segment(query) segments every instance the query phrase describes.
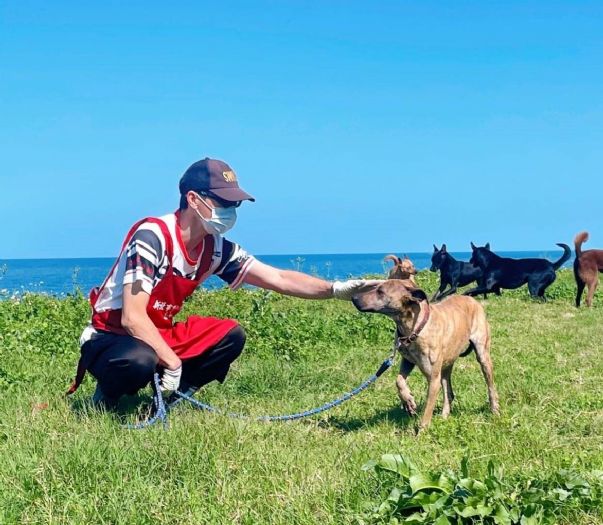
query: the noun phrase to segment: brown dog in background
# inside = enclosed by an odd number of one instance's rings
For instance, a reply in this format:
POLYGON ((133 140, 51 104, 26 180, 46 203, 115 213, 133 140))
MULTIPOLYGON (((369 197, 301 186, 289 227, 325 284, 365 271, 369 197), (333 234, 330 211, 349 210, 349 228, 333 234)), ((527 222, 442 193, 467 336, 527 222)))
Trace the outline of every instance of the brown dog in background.
POLYGON ((581 297, 583 293, 585 286, 588 287, 586 302, 587 306, 591 307, 595 291, 598 285, 598 273, 603 271, 603 250, 593 249, 582 251, 582 244, 588 240, 589 236, 588 232, 582 232, 576 235, 574 241, 576 257, 574 263, 574 274, 577 286, 576 307, 580 307, 581 297))
POLYGON ((403 259, 400 259, 397 255, 389 255, 385 256, 384 261, 393 260, 394 266, 389 270, 388 279, 397 279, 408 280, 415 286, 417 285, 414 276, 417 274, 417 270, 411 260, 405 255, 403 259))
POLYGON ((390 317, 395 321, 397 328, 396 345, 402 355, 402 362, 396 384, 402 407, 411 415, 416 415, 417 406, 406 381, 414 366, 418 366, 428 382, 427 398, 419 429, 423 429, 430 424, 438 395, 442 387, 444 399, 442 415, 445 419, 449 415, 454 397, 451 381, 451 375, 454 363, 459 356, 463 356, 474 350, 487 385, 490 408, 496 415, 499 411, 498 395, 493 380, 493 373, 490 355, 490 328, 482 305, 473 298, 466 296, 451 296, 437 304, 430 305, 426 295, 421 289, 408 287, 401 280, 387 280, 370 291, 356 295, 351 299, 357 309, 363 312, 381 313, 390 317))

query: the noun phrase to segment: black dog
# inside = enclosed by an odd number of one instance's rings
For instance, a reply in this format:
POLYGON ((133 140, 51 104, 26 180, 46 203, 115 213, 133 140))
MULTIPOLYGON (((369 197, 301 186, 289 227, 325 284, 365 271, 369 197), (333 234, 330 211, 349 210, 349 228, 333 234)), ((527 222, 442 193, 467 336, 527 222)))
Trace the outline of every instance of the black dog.
POLYGON ((440 284, 439 288, 431 299, 433 301, 441 299, 456 292, 458 287, 462 287, 476 281, 480 284, 480 279, 482 276, 482 270, 470 263, 457 260, 447 252, 446 244, 443 244, 440 250, 434 244, 434 252, 431 259, 431 267, 430 269, 433 273, 440 269, 440 284), (448 285, 451 288, 445 292, 444 291, 448 285))
POLYGON ((556 272, 571 256, 571 249, 565 244, 557 243, 564 251, 563 256, 557 261, 553 263, 545 259, 537 258, 514 259, 501 257, 489 250, 489 243, 484 247, 477 247, 471 242, 473 252, 470 262, 482 269, 483 273, 482 281, 479 286, 464 293, 473 296, 483 293, 495 293, 499 296, 501 288, 510 289, 515 289, 527 283, 529 292, 532 297, 544 298, 544 292, 556 279, 556 272))

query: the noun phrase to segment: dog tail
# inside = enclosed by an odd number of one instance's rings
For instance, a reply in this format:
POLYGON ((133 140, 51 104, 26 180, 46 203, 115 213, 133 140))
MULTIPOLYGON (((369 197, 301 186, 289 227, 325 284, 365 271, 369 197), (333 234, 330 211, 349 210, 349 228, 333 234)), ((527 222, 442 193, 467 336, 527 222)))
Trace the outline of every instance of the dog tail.
POLYGON ((468 348, 463 352, 460 355, 460 357, 465 357, 475 350, 475 346, 474 346, 473 342, 470 341, 468 348))
POLYGON ((395 255, 390 254, 390 255, 385 256, 383 260, 386 261, 390 260, 395 264, 393 265, 397 265, 401 264, 401 262, 400 258, 395 255))
POLYGON ((588 241, 589 237, 589 236, 588 232, 584 231, 577 234, 574 240, 575 251, 576 255, 577 258, 581 257, 582 253, 582 244, 587 241, 588 241))
POLYGON ((571 250, 569 246, 565 244, 561 243, 557 243, 557 247, 558 246, 564 249, 564 253, 560 259, 554 263, 553 264, 554 269, 556 270, 560 268, 563 264, 571 258, 571 250))

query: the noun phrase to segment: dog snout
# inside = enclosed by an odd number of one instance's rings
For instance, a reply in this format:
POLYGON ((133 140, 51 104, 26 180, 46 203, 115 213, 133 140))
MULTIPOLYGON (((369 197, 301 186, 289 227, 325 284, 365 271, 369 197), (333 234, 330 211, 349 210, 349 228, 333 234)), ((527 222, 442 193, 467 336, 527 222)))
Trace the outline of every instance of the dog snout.
POLYGON ((369 302, 363 296, 365 294, 357 294, 353 296, 351 300, 353 304, 359 311, 363 312, 367 312, 371 310, 369 302))

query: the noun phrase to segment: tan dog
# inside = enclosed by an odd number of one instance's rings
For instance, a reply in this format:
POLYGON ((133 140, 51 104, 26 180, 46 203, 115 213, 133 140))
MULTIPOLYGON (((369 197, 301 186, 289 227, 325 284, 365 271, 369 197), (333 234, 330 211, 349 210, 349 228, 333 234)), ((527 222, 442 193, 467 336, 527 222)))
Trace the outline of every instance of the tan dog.
POLYGON ((417 285, 414 277, 417 273, 417 270, 411 260, 405 255, 403 259, 401 259, 395 255, 390 255, 385 256, 384 261, 390 260, 394 262, 394 266, 389 270, 388 277, 390 279, 395 279, 408 280, 415 286, 417 285))
POLYGON ((427 399, 419 430, 426 428, 430 423, 441 386, 443 390, 444 402, 442 412, 444 418, 448 417, 454 397, 451 381, 451 374, 455 360, 474 349, 487 385, 490 408, 497 415, 499 411, 498 395, 494 384, 490 351, 490 328, 482 306, 475 299, 465 296, 452 296, 437 304, 430 305, 426 295, 422 290, 409 287, 399 280, 387 280, 373 290, 353 297, 352 302, 362 312, 380 313, 393 318, 397 326, 397 345, 402 354, 402 361, 397 381, 398 392, 402 406, 410 415, 416 415, 417 406, 406 381, 414 366, 418 366, 428 382, 427 399))
POLYGON ((588 240, 589 236, 588 232, 581 232, 576 236, 574 241, 576 256, 574 263, 574 274, 577 286, 576 306, 579 307, 581 299, 585 286, 588 287, 586 302, 587 306, 591 307, 595 291, 598 285, 599 276, 599 272, 603 272, 603 250, 593 249, 582 251, 582 244, 588 240))

